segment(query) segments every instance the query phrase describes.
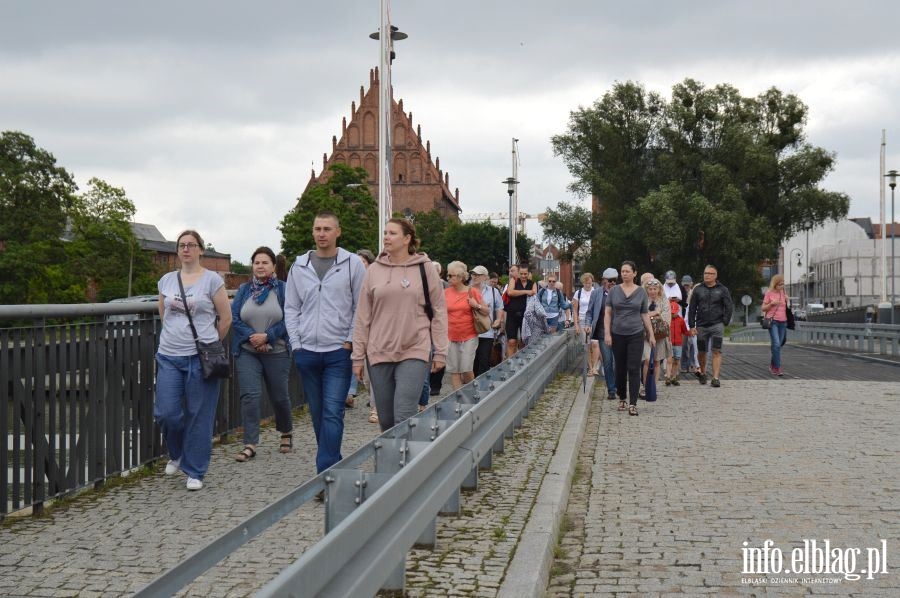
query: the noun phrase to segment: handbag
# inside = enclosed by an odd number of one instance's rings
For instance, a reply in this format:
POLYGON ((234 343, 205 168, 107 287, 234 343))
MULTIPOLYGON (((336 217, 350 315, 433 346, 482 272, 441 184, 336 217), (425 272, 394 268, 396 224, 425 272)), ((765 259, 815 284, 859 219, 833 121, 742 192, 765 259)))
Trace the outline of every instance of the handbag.
POLYGON ((186 295, 179 271, 177 277, 182 298, 185 306, 185 310, 198 352, 202 372, 204 379, 215 379, 230 378, 231 374, 230 360, 226 350, 220 339, 210 343, 200 342, 187 304, 186 295))
POLYGON ((787 329, 794 330, 796 326, 795 322, 795 318, 793 312, 790 307, 786 307, 787 329))
POLYGON ((772 324, 773 318, 767 317, 769 316, 764 316, 761 320, 761 327, 766 330, 770 329, 772 324))
MULTIPOLYGON (((476 308, 472 308, 472 312, 475 329, 478 334, 482 334, 491 330, 491 320, 489 314, 483 314, 476 308)), ((470 286, 469 291, 469 296, 472 297, 472 289, 470 286)))

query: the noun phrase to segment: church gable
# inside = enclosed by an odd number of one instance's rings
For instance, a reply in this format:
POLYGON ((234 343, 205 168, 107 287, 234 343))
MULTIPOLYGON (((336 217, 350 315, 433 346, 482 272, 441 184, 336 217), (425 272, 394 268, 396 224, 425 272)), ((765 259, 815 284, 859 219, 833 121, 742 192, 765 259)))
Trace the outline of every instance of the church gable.
MULTIPOLYGON (((432 160, 430 141, 422 142, 421 125, 413 129, 413 115, 404 113, 402 98, 399 102, 392 100, 392 137, 391 142, 393 211, 409 214, 437 210, 449 218, 457 219, 460 210, 458 189, 451 193, 449 185, 449 175, 441 170, 439 158, 432 160)), ((330 175, 328 169, 332 164, 341 163, 354 167, 362 167, 367 171, 370 190, 376 199, 378 194, 378 91, 379 87, 378 70, 373 68, 370 72, 370 85, 367 93, 361 85, 358 108, 355 101, 351 103, 351 120, 343 119, 340 139, 332 137, 332 156, 324 154, 321 173, 317 177, 314 170, 307 187, 327 180, 330 175)))

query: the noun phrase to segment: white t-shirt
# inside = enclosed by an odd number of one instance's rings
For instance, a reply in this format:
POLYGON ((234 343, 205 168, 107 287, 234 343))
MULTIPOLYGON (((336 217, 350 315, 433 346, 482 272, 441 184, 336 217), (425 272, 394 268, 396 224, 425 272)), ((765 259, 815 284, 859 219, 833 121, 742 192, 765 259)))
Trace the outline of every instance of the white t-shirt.
POLYGON ((578 302, 579 322, 582 326, 587 325, 584 321, 587 309, 588 309, 591 296, 596 289, 592 286, 589 290, 583 288, 575 292, 573 299, 578 302))
MULTIPOLYGON (((182 299, 176 272, 170 272, 163 276, 158 283, 159 294, 163 295, 164 311, 163 327, 160 336, 159 353, 169 356, 188 356, 197 354, 197 349, 185 310, 185 303, 182 299)), ((206 343, 214 342, 219 339, 215 324, 217 315, 212 299, 215 293, 225 285, 221 275, 205 269, 200 278, 192 286, 185 285, 186 302, 192 316, 199 340, 206 343)))

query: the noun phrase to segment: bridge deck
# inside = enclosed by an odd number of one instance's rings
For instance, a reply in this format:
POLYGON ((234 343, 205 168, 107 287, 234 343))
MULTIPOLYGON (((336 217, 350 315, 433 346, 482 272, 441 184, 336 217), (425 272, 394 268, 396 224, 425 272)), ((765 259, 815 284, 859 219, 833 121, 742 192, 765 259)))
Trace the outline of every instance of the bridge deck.
MULTIPOLYGON (((768 346, 727 344, 720 390, 687 380, 678 388, 662 388, 659 402, 640 405, 641 415, 632 419, 615 410, 615 403, 599 398, 593 402, 583 445, 581 472, 568 505, 574 528, 563 540, 565 548, 550 589, 554 595, 609 595, 614 593, 755 594, 798 592, 799 588, 741 584, 741 542, 758 548, 768 538, 786 552, 804 539, 830 540, 834 546, 868 548, 887 540, 889 570, 894 571, 900 535, 900 488, 897 477, 900 366, 789 346, 785 349, 786 378, 776 380, 767 372, 768 346)), ((239 445, 216 446, 205 489, 187 493, 183 476, 154 476, 78 500, 44 518, 13 521, 0 527, 0 596, 125 596, 314 473, 314 441, 308 417, 303 413, 295 418, 295 453, 285 456, 277 453, 277 432, 265 428, 259 457, 247 464, 232 459, 239 445)), ((439 551, 452 551, 451 535, 467 558, 439 559, 445 586, 429 586, 424 572, 428 562, 409 559, 423 585, 409 584, 412 595, 446 595, 454 587, 469 587, 479 568, 503 574, 496 546, 516 540, 464 533, 467 525, 484 530, 476 504, 485 502, 484 492, 502 492, 503 484, 515 483, 516 459, 534 459, 527 447, 554 446, 541 441, 534 425, 509 445, 494 471, 483 473, 482 490, 466 497, 460 517, 439 520, 439 551)), ((243 596, 252 594, 321 535, 321 506, 307 505, 224 561, 186 589, 185 595, 243 596)), ((347 411, 344 454, 377 435, 377 426, 366 423, 367 408, 347 411)), ((900 586, 894 573, 872 580, 844 581, 831 592, 894 595, 900 586)), ((466 595, 494 595, 484 586, 466 595)), ((826 588, 804 585, 803 594, 826 588)), ((567 411, 564 400, 552 408, 567 411)), ((527 515, 529 503, 516 507, 527 515)), ((605 394, 600 379, 596 396, 605 394)))

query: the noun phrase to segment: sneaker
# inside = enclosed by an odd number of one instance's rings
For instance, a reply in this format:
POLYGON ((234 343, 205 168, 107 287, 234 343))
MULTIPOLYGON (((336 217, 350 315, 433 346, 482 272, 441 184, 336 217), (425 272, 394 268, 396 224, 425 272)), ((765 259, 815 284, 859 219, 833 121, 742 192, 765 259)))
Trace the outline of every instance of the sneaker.
POLYGON ((177 474, 180 469, 180 459, 176 460, 169 460, 165 468, 165 475, 171 476, 177 474))
POLYGON ((774 367, 774 366, 770 364, 769 369, 771 374, 776 375, 777 375, 778 371, 778 369, 774 367))
POLYGON ((780 377, 784 375, 784 372, 782 368, 777 368, 775 374, 775 375, 780 377))
POLYGON ((712 378, 711 382, 711 386, 716 388, 720 387, 720 382, 718 378, 712 378))
POLYGON ((701 385, 705 385, 707 382, 707 378, 706 374, 700 373, 697 374, 699 382, 701 385))
POLYGON ((677 378, 673 378, 671 381, 672 386, 680 386, 680 382, 677 378))
POLYGON ((609 400, 616 400, 617 398, 617 396, 615 392, 609 392, 607 398, 609 400))
POLYGON ((187 490, 198 490, 202 489, 203 485, 202 480, 190 477, 188 477, 186 484, 187 490))
POLYGON ((672 380, 668 378, 666 378, 665 381, 665 386, 669 386, 672 385, 672 380))

